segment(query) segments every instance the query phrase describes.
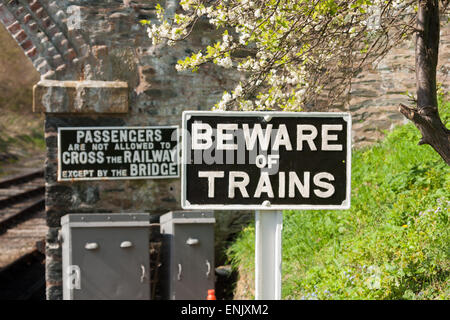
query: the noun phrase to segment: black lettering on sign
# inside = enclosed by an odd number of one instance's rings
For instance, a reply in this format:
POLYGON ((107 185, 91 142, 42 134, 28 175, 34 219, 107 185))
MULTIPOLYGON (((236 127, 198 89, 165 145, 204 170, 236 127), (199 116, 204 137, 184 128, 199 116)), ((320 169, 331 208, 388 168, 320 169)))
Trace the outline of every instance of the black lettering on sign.
POLYGON ((177 126, 157 126, 153 127, 70 127, 58 129, 58 181, 86 180, 102 180, 172 178, 179 178, 179 134, 177 126))
POLYGON ((351 114, 343 113, 269 112, 216 112, 188 111, 183 113, 183 143, 182 206, 186 209, 250 209, 345 209, 350 207, 351 139, 351 114))

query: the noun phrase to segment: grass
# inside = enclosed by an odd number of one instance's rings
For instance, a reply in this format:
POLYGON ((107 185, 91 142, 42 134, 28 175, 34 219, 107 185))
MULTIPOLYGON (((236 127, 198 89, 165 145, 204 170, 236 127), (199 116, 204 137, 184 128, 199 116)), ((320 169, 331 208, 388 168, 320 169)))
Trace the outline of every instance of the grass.
MULTIPOLYGON (((430 146, 417 146, 420 136, 419 132, 411 123, 397 128, 387 134, 385 139, 374 146, 354 151, 352 158, 352 203, 350 211, 285 211, 283 219, 283 299, 450 299, 450 233, 449 229, 450 193, 450 168, 430 146)), ((253 288, 254 276, 254 225, 244 228, 237 241, 227 250, 229 258, 247 286, 253 288)), ((450 115, 450 102, 444 103, 441 98, 441 117, 448 128, 450 115)), ((240 298, 253 299, 253 290, 247 290, 240 298)))
POLYGON ((1 24, 0 25, 0 112, 0 175, 9 174, 10 168, 7 169, 8 165, 35 157, 38 154, 43 154, 45 147, 43 122, 44 124, 44 119, 43 115, 32 113, 32 88, 39 80, 39 75, 28 58, 24 55, 23 51, 7 32, 1 24))
POLYGON ((42 153, 45 149, 45 144, 43 122, 43 116, 38 114, 23 113, 10 109, 4 110, 0 119, 0 176, 2 173, 3 165, 22 159, 33 157, 38 153, 42 153))

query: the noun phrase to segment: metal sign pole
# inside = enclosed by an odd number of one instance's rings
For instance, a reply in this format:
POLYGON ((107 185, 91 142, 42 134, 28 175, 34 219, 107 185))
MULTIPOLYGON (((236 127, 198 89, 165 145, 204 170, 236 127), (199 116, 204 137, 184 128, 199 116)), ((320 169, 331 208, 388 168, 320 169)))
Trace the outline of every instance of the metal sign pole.
POLYGON ((255 231, 255 300, 281 300, 281 275, 282 253, 282 211, 255 211, 255 223, 256 221, 255 231))

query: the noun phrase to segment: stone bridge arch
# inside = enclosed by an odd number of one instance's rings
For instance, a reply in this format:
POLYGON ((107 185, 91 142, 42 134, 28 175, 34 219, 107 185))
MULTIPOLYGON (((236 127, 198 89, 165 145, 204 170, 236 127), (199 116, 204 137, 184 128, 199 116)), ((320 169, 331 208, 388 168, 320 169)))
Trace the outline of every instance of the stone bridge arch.
POLYGON ((31 60, 34 66, 43 78, 63 80, 70 76, 83 59, 88 53, 88 48, 82 36, 74 30, 70 30, 65 22, 70 18, 67 13, 61 5, 64 1, 15 0, 2 0, 0 3, 0 21, 22 49, 27 57, 31 60))

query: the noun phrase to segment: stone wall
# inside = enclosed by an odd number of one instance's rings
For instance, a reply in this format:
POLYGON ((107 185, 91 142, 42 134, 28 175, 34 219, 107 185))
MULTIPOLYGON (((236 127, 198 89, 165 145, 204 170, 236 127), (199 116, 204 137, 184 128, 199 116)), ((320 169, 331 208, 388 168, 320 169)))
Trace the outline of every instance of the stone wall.
MULTIPOLYGON (((346 108, 353 116, 353 131, 354 147, 360 147, 375 142, 383 136, 383 131, 391 129, 398 124, 407 123, 407 119, 398 111, 399 103, 408 105, 412 103, 406 92, 415 96, 416 92, 415 59, 415 41, 413 37, 392 50, 376 65, 372 68, 363 72, 353 80, 352 87, 347 98, 346 108)), ((448 92, 450 88, 450 23, 441 27, 441 33, 439 57, 437 72, 437 82, 441 84, 443 92, 448 92)))
MULTIPOLYGON (((71 126, 126 126, 181 125, 181 111, 211 108, 225 90, 230 89, 240 77, 210 65, 195 73, 188 71, 178 74, 174 68, 176 61, 210 43, 215 30, 206 24, 200 24, 190 39, 170 48, 151 45, 145 30, 137 21, 154 18, 156 1, 150 0, 0 0, 0 19, 43 77, 35 89, 34 111, 46 113, 45 131, 47 147, 46 174, 46 210, 49 229, 46 249, 47 299, 60 299, 62 295, 61 247, 59 242, 60 218, 67 213, 120 212, 150 212, 155 222, 160 214, 180 208, 180 183, 179 179, 57 182, 57 128, 71 126), (75 13, 80 15, 79 25, 73 19, 75 13)), ((411 42, 388 55, 378 66, 364 72, 356 78, 345 107, 354 115, 354 139, 357 146, 374 140, 381 136, 378 132, 404 120, 397 110, 398 103, 408 101, 401 93, 407 90, 414 91, 414 56, 411 42)), ((448 24, 442 32, 439 80, 448 88, 449 30, 448 24)), ((218 241, 221 245, 228 240, 224 226, 238 226, 244 216, 218 213, 218 241)), ((166 0, 165 5, 171 5, 174 1, 166 0)))

